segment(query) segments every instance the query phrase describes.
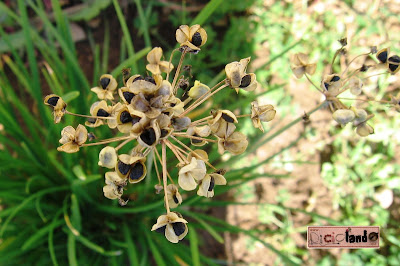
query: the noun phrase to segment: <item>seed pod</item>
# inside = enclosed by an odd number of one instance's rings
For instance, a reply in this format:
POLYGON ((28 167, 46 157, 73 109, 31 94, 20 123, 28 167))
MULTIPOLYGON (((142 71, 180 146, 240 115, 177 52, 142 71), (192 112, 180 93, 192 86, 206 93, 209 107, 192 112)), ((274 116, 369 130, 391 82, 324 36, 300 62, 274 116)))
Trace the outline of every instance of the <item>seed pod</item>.
POLYGON ((389 72, 393 75, 397 73, 400 69, 400 57, 396 55, 389 57, 388 61, 388 66, 389 72))
POLYGON ((371 126, 364 122, 357 126, 356 132, 359 136, 364 137, 368 136, 369 135, 374 133, 374 129, 371 126))
POLYGON ((98 165, 103 167, 110 168, 110 169, 115 168, 115 166, 117 162, 117 154, 115 148, 110 146, 107 146, 100 151, 99 156, 99 160, 98 165))
POLYGON ((332 116, 335 121, 342 125, 344 125, 354 120, 355 118, 355 114, 353 110, 345 109, 340 109, 336 111, 335 111, 332 116))
POLYGON ((201 83, 197 80, 196 80, 193 87, 189 90, 188 95, 193 99, 197 99, 204 95, 205 94, 210 91, 210 88, 206 85, 202 83, 201 83))
POLYGON ((376 57, 381 63, 385 64, 387 61, 390 50, 390 48, 385 48, 380 50, 376 53, 376 57))
POLYGON ((352 77, 349 81, 350 92, 354 95, 360 95, 362 91, 362 88, 363 84, 360 78, 356 77, 352 77))

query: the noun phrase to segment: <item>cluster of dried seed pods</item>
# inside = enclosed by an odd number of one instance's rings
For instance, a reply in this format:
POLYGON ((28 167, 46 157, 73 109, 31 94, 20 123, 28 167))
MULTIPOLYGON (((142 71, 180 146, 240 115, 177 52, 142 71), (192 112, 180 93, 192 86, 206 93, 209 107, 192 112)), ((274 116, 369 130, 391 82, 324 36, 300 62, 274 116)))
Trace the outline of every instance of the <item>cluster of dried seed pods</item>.
POLYGON ((361 102, 365 102, 389 104, 400 112, 400 97, 391 96, 391 101, 366 98, 362 98, 363 94, 363 82, 370 77, 380 75, 390 74, 394 75, 399 71, 400 57, 396 55, 390 56, 388 47, 377 51, 376 47, 371 47, 370 51, 366 53, 358 55, 349 62, 343 71, 335 73, 333 70, 335 61, 338 55, 345 54, 347 42, 346 39, 339 40, 341 46, 336 52, 330 68, 332 72, 323 76, 319 86, 314 83, 309 77, 315 73, 316 67, 316 63, 310 63, 308 55, 301 53, 293 55, 291 62, 291 67, 293 72, 298 79, 305 76, 312 86, 313 86, 324 96, 326 100, 319 105, 326 105, 332 113, 332 118, 341 125, 352 123, 355 128, 358 135, 364 137, 374 133, 373 127, 367 123, 374 115, 367 113, 364 109, 353 106, 348 106, 341 100, 352 100, 361 102), (374 63, 369 64, 365 63, 360 67, 351 70, 350 67, 356 60, 363 58, 366 63, 368 59, 374 63), (367 76, 363 73, 373 69, 382 69, 385 71, 367 76), (361 98, 349 98, 340 96, 348 90, 353 95, 361 98), (377 61, 372 61, 374 53, 377 61))
POLYGON ((210 143, 218 143, 218 151, 222 154, 227 151, 234 155, 241 154, 246 150, 248 143, 246 136, 237 130, 238 118, 251 117, 255 127, 264 130, 261 123, 271 121, 274 117, 276 111, 272 105, 259 105, 256 101, 252 103, 251 113, 237 116, 230 110, 212 110, 211 115, 195 120, 190 113, 221 90, 230 87, 236 90, 253 91, 258 85, 255 73, 247 73, 248 58, 230 63, 225 67, 226 77, 212 88, 195 79, 192 88, 190 78, 181 74, 186 53, 197 54, 208 39, 206 32, 200 25, 187 26, 182 24, 176 32, 176 39, 181 46, 172 52, 169 61, 163 61, 163 50, 157 46, 148 53, 146 69, 151 72, 152 76, 144 76, 140 74, 131 75, 129 70, 123 70, 123 84, 120 88, 116 79, 109 74, 102 75, 99 80, 99 86, 91 89, 99 99, 91 105, 90 115, 75 114, 66 110, 66 105, 60 96, 50 95, 45 98, 45 104, 54 107, 55 123, 59 122, 64 114, 74 115, 87 118, 85 125, 91 128, 106 126, 113 130, 117 136, 113 138, 90 143, 86 143, 87 139, 93 140, 95 136, 82 125, 78 125, 77 130, 68 125, 62 132, 60 152, 77 152, 81 147, 107 144, 118 142, 117 146, 107 146, 99 153, 99 166, 111 169, 105 175, 104 196, 110 199, 118 199, 120 205, 126 205, 130 195, 124 195, 127 185, 138 183, 146 177, 146 160, 153 160, 158 182, 155 186, 157 194, 164 190, 164 202, 167 213, 160 216, 151 230, 164 233, 168 240, 175 243, 184 238, 187 233, 187 222, 178 212, 171 212, 169 208, 176 208, 183 202, 179 189, 189 191, 197 189, 198 196, 213 197, 216 186, 226 184, 225 170, 215 168, 208 160, 207 151, 197 148, 210 143), (170 177, 167 162, 172 160, 166 156, 166 149, 171 150, 178 162, 178 177, 170 177), (169 76, 174 67, 172 63, 173 56, 177 51, 182 53, 171 82, 169 76), (130 152, 123 154, 119 154, 120 149, 130 147, 130 152))

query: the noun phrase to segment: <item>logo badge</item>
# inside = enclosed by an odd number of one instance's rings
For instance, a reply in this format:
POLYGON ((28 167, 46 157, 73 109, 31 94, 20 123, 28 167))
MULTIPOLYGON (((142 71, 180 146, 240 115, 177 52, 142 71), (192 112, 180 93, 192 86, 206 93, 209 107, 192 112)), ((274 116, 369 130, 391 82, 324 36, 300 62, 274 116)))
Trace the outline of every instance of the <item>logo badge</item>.
POLYGON ((379 226, 309 226, 307 229, 307 247, 313 249, 343 248, 379 248, 379 226))

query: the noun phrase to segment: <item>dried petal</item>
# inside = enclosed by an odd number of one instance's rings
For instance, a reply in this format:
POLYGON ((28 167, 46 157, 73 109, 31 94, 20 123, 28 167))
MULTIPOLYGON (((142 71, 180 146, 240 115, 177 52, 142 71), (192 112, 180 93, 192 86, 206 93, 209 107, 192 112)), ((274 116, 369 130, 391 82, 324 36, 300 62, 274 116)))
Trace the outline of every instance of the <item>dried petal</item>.
POLYGON ((115 148, 110 146, 107 146, 100 151, 99 156, 99 160, 98 165, 104 167, 111 169, 114 168, 117 162, 117 154, 115 148))

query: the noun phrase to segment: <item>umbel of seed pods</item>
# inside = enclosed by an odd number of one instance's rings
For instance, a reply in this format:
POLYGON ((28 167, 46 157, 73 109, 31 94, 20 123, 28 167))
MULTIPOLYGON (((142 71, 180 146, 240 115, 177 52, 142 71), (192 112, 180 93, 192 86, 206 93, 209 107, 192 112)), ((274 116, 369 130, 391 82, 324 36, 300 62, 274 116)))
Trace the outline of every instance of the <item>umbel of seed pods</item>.
POLYGON ((376 47, 371 47, 369 52, 359 55, 352 59, 344 70, 340 73, 333 73, 333 65, 337 56, 346 53, 345 47, 347 44, 347 39, 340 39, 341 48, 337 50, 332 61, 331 68, 331 72, 323 77, 319 86, 318 86, 311 80, 310 76, 314 74, 316 69, 316 63, 311 63, 307 54, 299 53, 292 56, 291 61, 291 67, 294 74, 298 79, 305 76, 310 83, 321 93, 325 96, 325 100, 322 104, 326 104, 332 113, 332 117, 335 121, 343 126, 351 122, 356 129, 356 132, 359 136, 364 137, 374 133, 373 127, 367 123, 374 115, 368 113, 363 109, 352 106, 347 106, 340 100, 350 100, 368 102, 375 102, 392 105, 400 113, 400 94, 396 97, 391 95, 391 101, 383 100, 379 100, 367 98, 361 98, 363 85, 363 81, 372 76, 387 74, 396 74, 400 69, 400 57, 396 55, 390 55, 389 48, 385 48, 378 51, 376 47), (365 64, 358 68, 350 70, 351 64, 360 58, 372 57, 374 53, 376 59, 375 63, 369 65, 365 64), (364 73, 371 69, 383 69, 383 72, 367 76, 364 73), (347 90, 349 90, 351 94, 360 98, 345 98, 339 96, 347 90))
POLYGON ((176 39, 180 46, 172 52, 169 61, 164 61, 162 49, 158 47, 151 50, 146 57, 148 62, 146 69, 153 74, 145 77, 137 73, 131 76, 128 70, 123 70, 123 86, 118 89, 118 83, 112 75, 105 74, 100 77, 99 86, 91 89, 97 96, 98 100, 92 104, 89 115, 74 114, 66 110, 67 106, 61 97, 53 94, 46 97, 44 102, 54 108, 54 120, 57 124, 65 114, 86 117, 85 127, 80 124, 75 128, 68 126, 62 130, 59 151, 70 153, 79 151, 80 147, 107 144, 118 141, 118 146, 106 146, 100 152, 98 165, 111 169, 105 175, 104 196, 110 199, 118 199, 121 206, 126 205, 128 200, 122 198, 126 185, 141 182, 146 176, 146 159, 151 153, 158 180, 155 187, 157 195, 163 190, 166 213, 159 217, 151 230, 163 233, 170 242, 176 243, 184 238, 188 231, 187 222, 180 213, 169 210, 182 204, 182 197, 179 190, 191 191, 197 189, 197 195, 205 197, 213 197, 215 186, 226 184, 225 170, 215 168, 208 160, 207 151, 198 148, 209 143, 216 143, 221 154, 227 151, 234 155, 242 154, 249 145, 246 136, 235 129, 239 118, 250 117, 255 127, 264 132, 261 122, 268 122, 274 118, 276 111, 272 105, 260 105, 255 100, 251 106, 251 113, 237 116, 229 110, 212 110, 211 115, 197 120, 188 115, 204 102, 211 99, 213 95, 225 88, 250 91, 254 90, 258 85, 255 74, 246 72, 250 57, 230 63, 225 68, 226 78, 211 88, 197 79, 190 88, 190 80, 179 73, 184 68, 183 63, 186 54, 197 54, 208 39, 206 32, 200 25, 187 26, 183 24, 176 32, 176 39), (119 135, 113 138, 90 143, 85 142, 92 139, 94 135, 88 132, 86 127, 92 128, 106 125, 119 135), (177 166, 179 170, 178 177, 171 177, 168 172, 166 152, 167 148, 171 150, 178 162, 177 166), (175 52, 181 52, 179 63, 171 80, 170 75, 175 66, 171 63, 175 52), (127 154, 117 154, 124 145, 130 145, 131 151, 127 154), (160 147, 161 153, 156 149, 160 147))

